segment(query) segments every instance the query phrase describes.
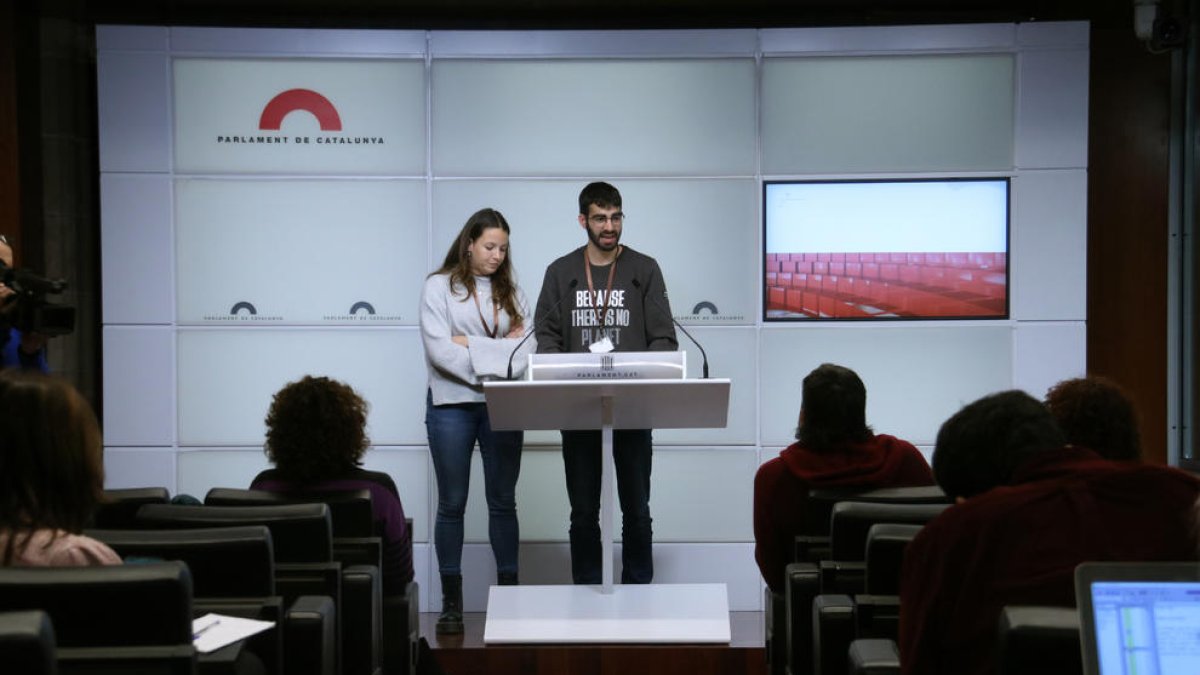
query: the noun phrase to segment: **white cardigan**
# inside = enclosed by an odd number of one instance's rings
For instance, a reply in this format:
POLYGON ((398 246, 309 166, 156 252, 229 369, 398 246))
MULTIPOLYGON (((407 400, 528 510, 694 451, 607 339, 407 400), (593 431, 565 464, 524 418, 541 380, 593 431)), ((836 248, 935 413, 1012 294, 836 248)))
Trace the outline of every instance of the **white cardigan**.
MULTIPOLYGON (((428 382, 434 405, 476 402, 484 402, 483 381, 505 379, 510 358, 521 339, 504 337, 512 327, 509 315, 501 308, 499 315, 499 327, 496 338, 489 338, 480 319, 480 308, 490 331, 493 319, 490 276, 475 276, 475 283, 480 303, 478 308, 464 288, 457 288, 451 293, 448 274, 434 274, 426 279, 422 291, 420 325, 428 373, 428 382), (468 347, 453 343, 452 337, 460 335, 468 337, 468 347)), ((528 339, 512 359, 513 378, 524 375, 528 356, 536 347, 536 340, 528 339)), ((517 300, 522 317, 525 335, 532 329, 533 319, 525 294, 518 287, 517 300)))

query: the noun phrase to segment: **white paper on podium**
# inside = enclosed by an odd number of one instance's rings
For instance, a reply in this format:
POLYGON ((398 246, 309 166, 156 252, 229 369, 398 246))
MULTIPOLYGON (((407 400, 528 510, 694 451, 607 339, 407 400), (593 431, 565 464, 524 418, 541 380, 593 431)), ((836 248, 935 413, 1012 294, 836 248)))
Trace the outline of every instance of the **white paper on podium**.
POLYGON ((274 622, 250 619, 218 614, 210 613, 193 620, 194 646, 199 653, 208 653, 266 630, 274 626, 274 622))

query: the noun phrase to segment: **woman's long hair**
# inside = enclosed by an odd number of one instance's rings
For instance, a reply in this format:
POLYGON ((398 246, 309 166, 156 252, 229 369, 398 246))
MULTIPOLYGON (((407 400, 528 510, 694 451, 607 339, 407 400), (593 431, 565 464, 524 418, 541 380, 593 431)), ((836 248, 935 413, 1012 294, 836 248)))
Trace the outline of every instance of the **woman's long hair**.
POLYGON ((10 565, 37 529, 53 529, 78 534, 89 524, 95 509, 103 497, 103 450, 99 426, 91 407, 73 386, 64 380, 38 373, 9 369, 0 372, 0 525, 9 535, 4 550, 0 552, 0 565, 10 565))
MULTIPOLYGON (((488 228, 500 228, 507 234, 511 234, 507 221, 498 210, 485 208, 474 213, 467 221, 449 250, 441 267, 432 274, 449 274, 451 293, 459 286, 466 289, 464 300, 476 293, 474 276, 467 253, 469 248, 488 228)), ((511 326, 521 325, 523 321, 517 301, 517 287, 512 270, 512 250, 510 245, 504 261, 491 276, 492 298, 510 316, 511 326)))

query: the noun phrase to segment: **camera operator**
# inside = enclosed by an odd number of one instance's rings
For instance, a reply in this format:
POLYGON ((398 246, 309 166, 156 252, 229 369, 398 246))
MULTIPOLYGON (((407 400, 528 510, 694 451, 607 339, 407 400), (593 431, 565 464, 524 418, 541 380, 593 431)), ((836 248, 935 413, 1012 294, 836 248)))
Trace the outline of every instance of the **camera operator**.
MULTIPOLYGON (((45 372, 49 371, 45 347, 48 340, 48 336, 35 332, 23 333, 11 324, 13 310, 16 306, 16 292, 6 284, 0 284, 0 345, 0 368, 17 367, 45 372)), ((9 269, 13 269, 13 250, 4 236, 0 234, 0 262, 9 269)))

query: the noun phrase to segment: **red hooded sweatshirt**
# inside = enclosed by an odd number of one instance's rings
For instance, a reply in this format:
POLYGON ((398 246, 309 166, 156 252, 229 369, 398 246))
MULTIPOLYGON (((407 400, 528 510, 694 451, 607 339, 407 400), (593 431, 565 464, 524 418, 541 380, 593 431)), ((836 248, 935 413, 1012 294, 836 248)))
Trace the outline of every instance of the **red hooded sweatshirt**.
POLYGON ((795 536, 803 532, 805 509, 810 488, 851 487, 869 489, 934 485, 932 472, 923 455, 910 443, 889 435, 879 434, 866 441, 847 445, 823 452, 816 452, 798 442, 783 450, 778 457, 763 464, 756 474, 754 488, 754 513, 755 557, 763 577, 772 591, 783 591, 784 569, 789 560, 795 536))

